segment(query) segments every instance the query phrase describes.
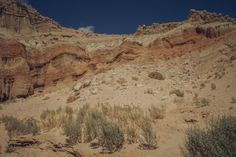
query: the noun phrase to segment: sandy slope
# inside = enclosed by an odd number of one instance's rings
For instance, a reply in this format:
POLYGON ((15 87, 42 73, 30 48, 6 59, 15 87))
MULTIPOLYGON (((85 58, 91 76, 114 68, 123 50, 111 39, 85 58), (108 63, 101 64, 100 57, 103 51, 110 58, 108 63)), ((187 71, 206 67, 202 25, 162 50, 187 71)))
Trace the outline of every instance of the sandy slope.
MULTIPOLYGON (((125 145, 122 150, 113 154, 101 154, 101 149, 92 149, 89 144, 79 144, 74 147, 84 156, 113 156, 138 157, 146 156, 150 157, 159 156, 173 157, 181 156, 180 151, 180 147, 184 141, 185 129, 195 124, 203 126, 213 117, 221 115, 236 115, 236 108, 235 103, 230 102, 232 97, 236 98, 236 67, 236 61, 229 58, 236 53, 234 48, 225 45, 221 45, 216 47, 204 50, 201 54, 193 53, 167 61, 157 60, 153 63, 145 64, 128 64, 110 68, 112 69, 83 79, 92 80, 90 85, 80 91, 80 98, 73 103, 67 104, 66 100, 73 92, 72 88, 65 88, 56 91, 39 93, 32 96, 26 99, 19 99, 1 104, 0 116, 3 115, 13 116, 21 119, 31 117, 38 119, 41 113, 47 109, 56 109, 60 107, 69 106, 75 108, 88 103, 92 106, 102 103, 108 103, 112 105, 137 105, 146 111, 151 105, 158 106, 162 105, 166 107, 166 113, 164 119, 156 121, 155 126, 157 134, 160 138, 157 149, 148 151, 138 149, 138 145, 125 145), (209 105, 204 107, 199 107, 194 104, 193 99, 196 92, 199 98, 205 98, 209 99, 209 105), (149 78, 148 74, 154 71, 158 71, 165 76, 165 80, 157 80, 149 78), (173 89, 179 89, 185 93, 183 98, 168 94, 173 89), (116 81, 121 78, 125 79, 125 83, 121 84, 116 81), (211 86, 212 82, 216 85, 216 89, 212 91, 211 86), (223 72, 222 78, 215 78, 223 72)), ((57 156, 71 156, 64 152, 53 152, 47 149, 34 148, 22 148, 17 150, 18 153, 2 154, 2 156, 57 156)), ((43 131, 40 135, 36 136, 46 146, 49 139, 56 143, 61 143, 66 142, 61 130, 54 130, 53 133, 43 131)), ((0 144, 3 148, 6 147, 8 138, 3 126, 1 124, 0 133, 1 137, 0 144)))

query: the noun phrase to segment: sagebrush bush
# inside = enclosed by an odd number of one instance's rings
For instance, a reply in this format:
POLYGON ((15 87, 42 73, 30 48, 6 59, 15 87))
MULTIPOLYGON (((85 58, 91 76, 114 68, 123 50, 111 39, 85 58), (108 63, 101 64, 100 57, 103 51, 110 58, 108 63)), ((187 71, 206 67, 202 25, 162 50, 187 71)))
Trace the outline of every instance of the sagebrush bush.
POLYGON ((74 144, 81 141, 81 125, 75 121, 68 121, 64 123, 63 128, 65 134, 68 138, 68 142, 71 144, 74 144))
POLYGON ((64 123, 68 121, 72 121, 73 117, 73 116, 75 112, 71 107, 68 106, 62 109, 61 107, 56 110, 48 110, 42 111, 44 112, 40 115, 41 123, 42 127, 45 129, 49 130, 53 128, 57 128, 62 127, 64 123))
POLYGON ((86 105, 85 105, 79 109, 79 110, 77 114, 76 121, 81 124, 83 124, 85 121, 85 119, 90 107, 87 103, 86 105))
POLYGON ((151 123, 149 119, 145 119, 143 122, 141 129, 142 129, 142 135, 140 139, 140 147, 144 149, 155 149, 157 148, 157 144, 158 140, 155 130, 153 128, 151 123))
POLYGON ((85 134, 86 142, 90 142, 98 137, 100 129, 100 126, 103 120, 102 114, 96 110, 94 110, 89 113, 85 123, 85 134))
POLYGON ((10 137, 16 136, 19 135, 33 134, 33 135, 37 134, 40 130, 39 125, 38 127, 37 121, 33 119, 21 120, 18 119, 14 117, 8 116, 3 116, 1 119, 1 120, 5 125, 6 130, 7 130, 10 137))
POLYGON ((122 147, 124 143, 124 134, 122 130, 120 128, 116 123, 107 121, 103 121, 101 125, 101 131, 99 139, 99 144, 102 146, 111 153, 116 151, 122 148, 122 147))
POLYGON ((223 117, 222 117, 217 120, 211 122, 207 128, 203 129, 197 128, 198 127, 188 129, 187 133, 187 137, 182 152, 184 157, 235 157, 236 155, 236 117, 234 116, 225 116, 223 117))
POLYGON ((138 142, 137 141, 137 134, 135 128, 131 127, 130 126, 127 130, 127 142, 130 144, 138 142))

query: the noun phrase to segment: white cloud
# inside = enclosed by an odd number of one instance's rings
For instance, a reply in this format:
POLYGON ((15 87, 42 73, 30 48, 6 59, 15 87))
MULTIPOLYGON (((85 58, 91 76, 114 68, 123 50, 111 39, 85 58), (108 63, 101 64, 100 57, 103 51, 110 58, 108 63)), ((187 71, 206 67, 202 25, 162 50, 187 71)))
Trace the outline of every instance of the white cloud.
POLYGON ((87 27, 82 27, 78 28, 78 30, 84 32, 88 33, 95 32, 95 26, 85 26, 87 27))

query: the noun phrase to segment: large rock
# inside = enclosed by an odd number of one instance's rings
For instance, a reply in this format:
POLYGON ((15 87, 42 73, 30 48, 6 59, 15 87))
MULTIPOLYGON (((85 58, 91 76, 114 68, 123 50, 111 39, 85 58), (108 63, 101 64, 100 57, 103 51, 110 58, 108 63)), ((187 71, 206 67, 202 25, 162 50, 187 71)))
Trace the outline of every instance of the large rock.
POLYGON ((23 45, 15 41, 11 41, 3 40, 1 38, 0 43, 0 101, 3 101, 11 98, 18 97, 25 97, 31 94, 31 89, 32 85, 31 82, 30 69, 25 58, 23 57, 27 54, 23 45))
POLYGON ((58 29, 61 27, 59 24, 52 20, 39 14, 36 10, 33 9, 29 6, 23 3, 20 3, 20 1, 10 0, 1 0, 0 3, 0 27, 8 29, 15 32, 23 32, 42 31, 49 31, 53 30, 58 29))

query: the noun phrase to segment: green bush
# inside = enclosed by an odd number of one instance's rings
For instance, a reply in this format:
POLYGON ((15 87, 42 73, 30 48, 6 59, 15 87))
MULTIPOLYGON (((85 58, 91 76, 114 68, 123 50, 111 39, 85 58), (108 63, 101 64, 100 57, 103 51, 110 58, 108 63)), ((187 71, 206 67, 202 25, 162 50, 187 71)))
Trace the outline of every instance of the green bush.
POLYGON ((140 139, 140 147, 146 149, 155 149, 157 148, 157 144, 158 140, 154 129, 153 128, 151 123, 150 120, 146 119, 143 122, 142 126, 141 127, 142 131, 142 135, 140 139))
POLYGON ((102 146, 111 153, 116 151, 122 148, 122 147, 124 143, 124 134, 123 132, 116 123, 105 121, 103 121, 101 125, 101 131, 99 139, 99 144, 102 146))
POLYGON ((36 120, 32 119, 23 120, 19 120, 16 118, 8 116, 3 116, 1 119, 1 120, 5 125, 6 130, 7 130, 10 137, 20 135, 32 134, 34 135, 38 133, 40 129, 38 125, 37 124, 36 120))
POLYGON ((137 137, 137 135, 135 129, 136 128, 130 127, 127 129, 127 141, 129 144, 136 143, 137 137))
POLYGON ((96 138, 97 137, 98 137, 99 132, 101 123, 103 119, 102 114, 96 110, 95 111, 91 111, 91 112, 88 117, 85 123, 85 132, 86 142, 90 142, 96 138))
POLYGON ((211 122, 208 128, 204 129, 200 129, 196 127, 194 128, 190 128, 187 132, 187 136, 184 147, 182 152, 184 157, 235 157, 236 155, 236 117, 232 116, 225 116, 217 120, 211 122))
POLYGON ((68 121, 63 125, 63 129, 65 134, 68 138, 68 141, 70 144, 74 144, 81 141, 81 128, 80 124, 74 121, 68 121))
POLYGON ((76 121, 81 124, 85 122, 85 119, 90 107, 88 106, 90 105, 84 105, 84 106, 80 108, 78 114, 77 112, 77 117, 76 121))

